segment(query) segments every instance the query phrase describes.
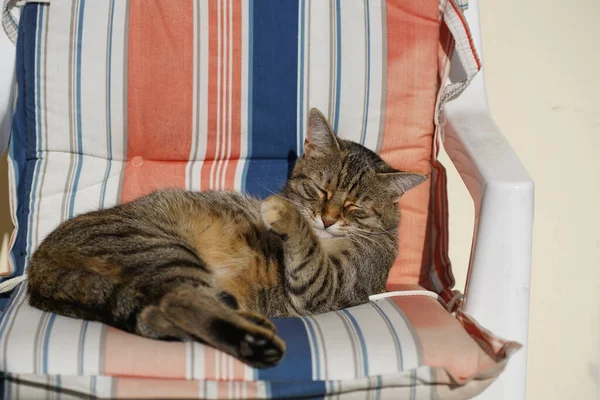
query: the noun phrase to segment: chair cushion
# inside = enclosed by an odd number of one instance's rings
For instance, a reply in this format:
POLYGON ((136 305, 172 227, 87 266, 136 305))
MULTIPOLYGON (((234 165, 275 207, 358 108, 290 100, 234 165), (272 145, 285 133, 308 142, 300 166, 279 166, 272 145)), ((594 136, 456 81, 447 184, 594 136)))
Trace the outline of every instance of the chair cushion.
POLYGON ((166 389, 168 394, 185 393, 193 397, 205 391, 215 393, 224 398, 244 390, 248 397, 278 397, 316 396, 357 390, 402 388, 406 393, 415 392, 418 398, 441 398, 451 387, 460 386, 451 398, 466 398, 484 389, 503 368, 505 361, 500 361, 513 346, 506 344, 495 348, 490 340, 487 352, 467 332, 461 323, 444 309, 436 299, 424 296, 390 297, 347 309, 310 317, 273 319, 279 334, 287 343, 288 350, 281 364, 271 369, 252 369, 231 356, 199 343, 163 342, 140 337, 94 322, 84 321, 42 312, 27 305, 24 284, 11 304, 0 327, 0 370, 9 372, 11 376, 36 376, 87 377, 113 377, 96 381, 96 392, 115 393, 120 397, 144 397, 166 389))
MULTIPOLYGON (((46 4, 27 3, 22 12, 18 49, 18 76, 19 94, 10 155, 13 166, 17 229, 11 255, 13 275, 26 270, 29 256, 46 234, 63 220, 83 212, 131 200, 158 188, 177 186, 193 190, 236 189, 262 197, 281 188, 296 158, 301 155, 308 109, 318 106, 329 118, 340 136, 360 142, 378 152, 396 168, 430 174, 435 103, 438 90, 439 0, 369 2, 346 0, 337 3, 258 0, 247 2, 145 0, 76 2, 69 0, 51 0, 46 4)), ((400 254, 390 275, 390 283, 413 283, 440 292, 453 284, 450 271, 433 269, 435 258, 443 258, 445 250, 432 245, 430 234, 430 180, 407 193, 401 201, 400 254)))

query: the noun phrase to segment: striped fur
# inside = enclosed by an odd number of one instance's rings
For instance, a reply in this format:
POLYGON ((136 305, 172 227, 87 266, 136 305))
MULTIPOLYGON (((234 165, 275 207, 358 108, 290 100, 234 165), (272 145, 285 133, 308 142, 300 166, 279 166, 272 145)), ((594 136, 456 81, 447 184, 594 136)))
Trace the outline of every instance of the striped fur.
POLYGON ((356 143, 336 138, 324 116, 315 109, 310 112, 304 155, 297 163, 287 184, 281 193, 272 195, 262 202, 249 196, 227 191, 190 192, 178 189, 158 191, 129 203, 80 215, 63 223, 44 240, 33 256, 29 270, 30 304, 41 309, 73 317, 100 321, 146 337, 161 339, 200 340, 227 352, 256 367, 270 366, 280 361, 285 348, 283 341, 276 336, 273 325, 264 317, 309 315, 366 303, 370 294, 384 292, 387 275, 397 255, 398 200, 404 192, 425 180, 425 175, 396 171, 373 152, 356 143))

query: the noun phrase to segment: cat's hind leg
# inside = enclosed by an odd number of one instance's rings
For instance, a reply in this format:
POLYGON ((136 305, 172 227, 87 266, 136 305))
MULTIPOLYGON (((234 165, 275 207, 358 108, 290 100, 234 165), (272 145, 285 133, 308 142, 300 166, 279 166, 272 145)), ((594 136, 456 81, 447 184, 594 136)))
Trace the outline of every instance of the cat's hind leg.
POLYGON ((235 356, 252 366, 261 368, 276 365, 282 359, 285 348, 284 342, 271 330, 249 320, 246 315, 225 306, 215 297, 200 290, 183 288, 165 296, 161 302, 160 307, 169 321, 190 335, 210 345, 235 356))
POLYGON ((165 295, 158 306, 147 306, 138 316, 138 333, 148 337, 163 338, 176 338, 184 340, 198 340, 234 356, 254 367, 261 368, 273 366, 280 362, 285 351, 285 344, 275 333, 272 324, 265 318, 254 314, 250 318, 250 313, 238 311, 226 306, 214 295, 205 290, 188 286, 179 288, 165 295))

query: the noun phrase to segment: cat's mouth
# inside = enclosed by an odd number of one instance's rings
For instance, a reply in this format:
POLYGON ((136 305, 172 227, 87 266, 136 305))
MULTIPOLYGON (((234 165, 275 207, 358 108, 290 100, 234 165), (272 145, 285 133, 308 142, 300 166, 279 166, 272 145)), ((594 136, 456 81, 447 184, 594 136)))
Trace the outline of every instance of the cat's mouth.
POLYGON ((328 231, 321 228, 315 227, 314 226, 314 230, 317 236, 321 239, 329 239, 334 237, 337 236, 328 231))

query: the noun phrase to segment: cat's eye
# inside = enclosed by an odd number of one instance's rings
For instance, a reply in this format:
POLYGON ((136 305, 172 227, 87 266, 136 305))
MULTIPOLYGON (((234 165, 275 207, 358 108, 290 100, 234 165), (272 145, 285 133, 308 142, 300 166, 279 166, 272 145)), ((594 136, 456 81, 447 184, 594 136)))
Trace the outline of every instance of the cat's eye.
POLYGON ((355 204, 350 202, 346 202, 344 205, 344 209, 347 211, 354 211, 360 209, 360 207, 359 206, 355 204))
POLYGON ((319 187, 316 187, 318 194, 319 198, 321 199, 325 199, 329 200, 331 197, 331 192, 327 190, 323 189, 319 187))

